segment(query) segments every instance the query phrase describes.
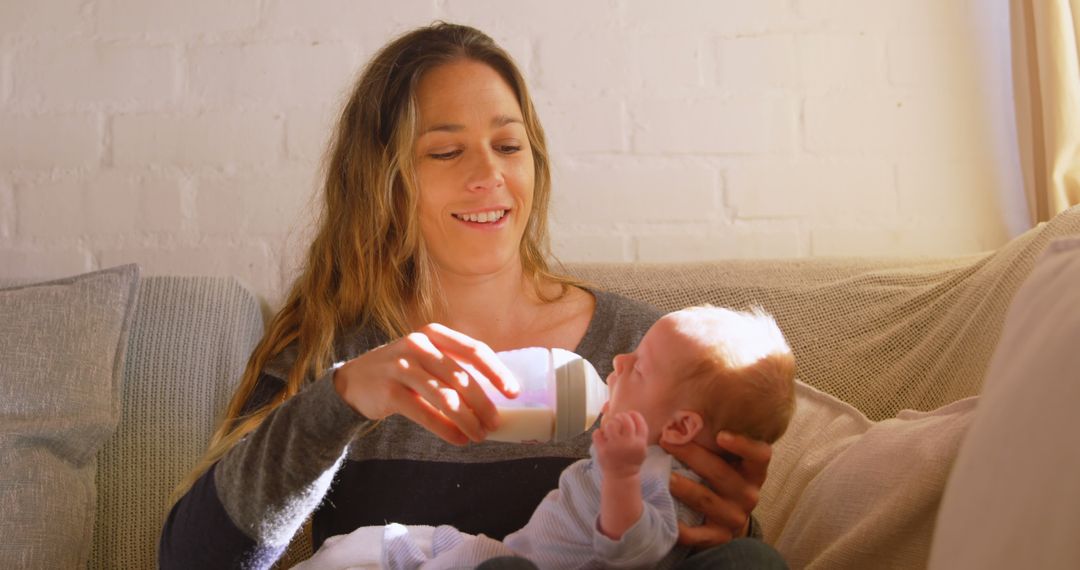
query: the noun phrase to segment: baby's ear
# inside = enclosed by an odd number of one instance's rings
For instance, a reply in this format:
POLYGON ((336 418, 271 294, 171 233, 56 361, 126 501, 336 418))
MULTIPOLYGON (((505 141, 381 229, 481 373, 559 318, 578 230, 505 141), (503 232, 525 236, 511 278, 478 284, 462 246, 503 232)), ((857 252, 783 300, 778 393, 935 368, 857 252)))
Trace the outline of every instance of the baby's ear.
POLYGON ((661 441, 681 445, 691 442, 704 427, 704 422, 702 417, 698 412, 687 410, 677 410, 664 427, 661 433, 661 441))

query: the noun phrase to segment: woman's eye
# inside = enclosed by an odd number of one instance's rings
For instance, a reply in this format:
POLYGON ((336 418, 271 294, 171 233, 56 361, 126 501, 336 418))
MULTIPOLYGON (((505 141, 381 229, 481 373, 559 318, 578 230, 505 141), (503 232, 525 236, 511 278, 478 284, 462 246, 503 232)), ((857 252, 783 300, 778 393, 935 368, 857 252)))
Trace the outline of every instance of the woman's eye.
POLYGON ((454 158, 460 154, 460 150, 454 150, 441 153, 430 153, 429 157, 436 160, 449 160, 454 158))
POLYGON ((500 145, 497 147, 500 153, 507 154, 512 154, 520 151, 523 148, 519 145, 500 145))

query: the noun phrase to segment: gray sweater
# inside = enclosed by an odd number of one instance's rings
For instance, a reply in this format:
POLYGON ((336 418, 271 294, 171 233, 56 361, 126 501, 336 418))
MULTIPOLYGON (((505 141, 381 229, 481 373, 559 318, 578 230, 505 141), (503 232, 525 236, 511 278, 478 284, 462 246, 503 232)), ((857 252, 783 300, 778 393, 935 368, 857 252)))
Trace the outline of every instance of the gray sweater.
MULTIPOLYGON (((401 416, 392 416, 376 424, 352 410, 333 389, 331 370, 325 373, 271 413, 261 426, 229 451, 172 509, 163 532, 158 558, 163 568, 230 564, 264 568, 280 557, 292 537, 311 516, 315 550, 329 536, 345 534, 361 526, 393 523, 434 525, 448 524, 470 534, 482 534, 499 539, 523 526, 545 495, 557 486, 561 471, 574 461, 588 456, 592 430, 565 442, 527 445, 493 442, 454 447, 401 416)), ((646 304, 601 291, 591 291, 596 298, 595 313, 576 352, 591 362, 603 379, 611 372, 613 356, 632 351, 661 313, 646 304)), ((251 409, 277 395, 295 358, 295 350, 287 350, 267 366, 247 407, 251 409)), ((350 331, 335 345, 335 360, 350 359, 388 341, 381 332, 370 328, 350 331)))

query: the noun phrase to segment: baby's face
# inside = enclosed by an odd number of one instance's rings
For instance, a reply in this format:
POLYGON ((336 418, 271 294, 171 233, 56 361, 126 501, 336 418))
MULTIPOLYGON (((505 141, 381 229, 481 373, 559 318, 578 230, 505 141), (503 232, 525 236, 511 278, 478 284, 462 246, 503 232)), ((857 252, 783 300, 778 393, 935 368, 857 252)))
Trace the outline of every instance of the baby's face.
POLYGON ((685 342, 677 328, 678 313, 664 316, 649 329, 633 353, 617 355, 613 361, 613 371, 607 379, 611 397, 603 409, 608 417, 617 412, 635 410, 643 415, 649 427, 649 443, 656 443, 663 428, 682 402, 677 391, 678 374, 695 355, 692 344, 685 342))

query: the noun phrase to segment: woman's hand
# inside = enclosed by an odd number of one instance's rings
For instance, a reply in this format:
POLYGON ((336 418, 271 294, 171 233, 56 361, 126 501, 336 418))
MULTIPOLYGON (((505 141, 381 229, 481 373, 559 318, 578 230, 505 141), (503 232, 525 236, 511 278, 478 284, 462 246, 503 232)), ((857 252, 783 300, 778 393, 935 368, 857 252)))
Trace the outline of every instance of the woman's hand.
POLYGON ((464 445, 470 440, 480 442, 499 425, 498 412, 475 378, 464 367, 470 366, 489 380, 497 389, 508 397, 515 397, 519 389, 517 382, 509 370, 486 344, 439 324, 430 324, 409 335, 350 360, 336 370, 333 379, 336 390, 349 405, 367 418, 380 419, 396 413, 405 416, 451 444, 464 445))
POLYGON ((705 516, 705 521, 701 526, 691 527, 679 523, 679 544, 702 548, 726 543, 735 538, 746 536, 751 512, 757 504, 761 487, 765 480, 772 449, 769 444, 726 432, 719 432, 715 442, 725 454, 738 456, 730 462, 696 443, 677 445, 661 441, 662 447, 702 478, 704 484, 697 483, 676 474, 672 475, 670 489, 674 497, 705 516))

